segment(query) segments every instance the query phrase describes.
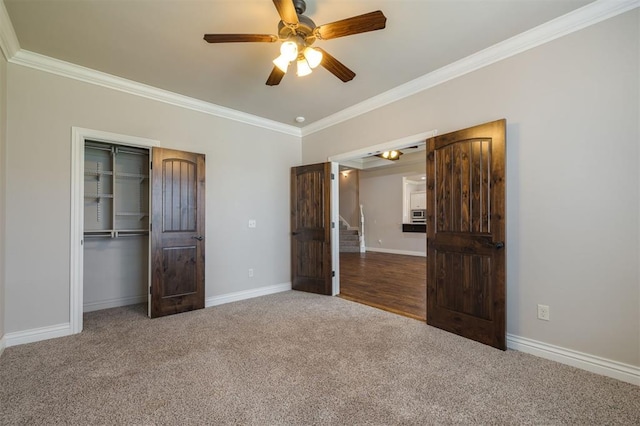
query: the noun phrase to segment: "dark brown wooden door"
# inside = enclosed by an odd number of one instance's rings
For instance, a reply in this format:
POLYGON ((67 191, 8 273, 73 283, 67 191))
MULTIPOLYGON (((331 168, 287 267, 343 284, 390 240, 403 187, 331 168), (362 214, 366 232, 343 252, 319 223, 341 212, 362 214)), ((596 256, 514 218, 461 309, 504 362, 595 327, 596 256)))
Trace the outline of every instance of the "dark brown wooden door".
POLYGON ((297 290, 327 295, 332 295, 331 224, 331 208, 330 204, 331 186, 331 163, 316 164, 291 168, 291 248, 292 288, 297 290))
POLYGON ((204 254, 205 208, 204 197, 205 175, 205 155, 153 147, 152 160, 152 214, 151 247, 152 258, 151 267, 151 318, 204 308, 204 254))
POLYGON ((504 350, 505 344, 505 119, 431 138, 427 142, 427 323, 434 326, 495 347, 504 350))

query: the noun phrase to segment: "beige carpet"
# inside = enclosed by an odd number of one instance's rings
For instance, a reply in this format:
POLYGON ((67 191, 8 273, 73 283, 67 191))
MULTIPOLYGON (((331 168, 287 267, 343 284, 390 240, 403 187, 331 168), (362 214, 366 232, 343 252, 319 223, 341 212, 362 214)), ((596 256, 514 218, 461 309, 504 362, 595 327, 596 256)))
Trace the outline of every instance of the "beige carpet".
POLYGON ((251 424, 255 425, 368 424, 580 424, 640 424, 640 388, 632 385, 514 351, 503 352, 458 337, 413 320, 337 298, 288 292, 149 321, 140 306, 111 309, 85 315, 84 332, 79 335, 8 348, 0 360, 0 424, 39 424, 251 424))

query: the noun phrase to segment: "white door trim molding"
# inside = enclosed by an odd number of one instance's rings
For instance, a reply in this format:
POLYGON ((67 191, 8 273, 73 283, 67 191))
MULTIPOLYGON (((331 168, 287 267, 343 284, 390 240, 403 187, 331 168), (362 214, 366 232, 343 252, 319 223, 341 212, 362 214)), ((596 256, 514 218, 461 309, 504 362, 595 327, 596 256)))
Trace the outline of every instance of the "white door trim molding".
POLYGON ((71 334, 81 333, 83 326, 83 251, 84 205, 84 147, 87 140, 147 148, 160 147, 160 142, 155 140, 77 127, 72 127, 71 148, 71 198, 70 231, 70 267, 69 320, 71 334))
POLYGON ((332 268, 333 277, 332 278, 332 296, 337 296, 340 292, 340 282, 339 247, 340 243, 339 236, 339 228, 338 224, 340 223, 339 206, 339 164, 336 162, 331 162, 331 185, 330 194, 331 212, 330 210, 332 224, 331 235, 331 246, 332 268))

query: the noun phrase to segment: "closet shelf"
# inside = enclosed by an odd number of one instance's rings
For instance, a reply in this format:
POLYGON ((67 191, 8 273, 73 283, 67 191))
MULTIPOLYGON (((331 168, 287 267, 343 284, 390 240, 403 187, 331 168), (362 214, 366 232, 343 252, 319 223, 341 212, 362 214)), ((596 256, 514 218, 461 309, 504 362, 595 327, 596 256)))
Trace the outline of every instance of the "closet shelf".
POLYGON ((104 194, 88 193, 83 196, 86 198, 113 198, 113 194, 104 194))
POLYGON ((144 229, 128 229, 126 230, 84 230, 84 236, 87 237, 98 238, 102 237, 107 238, 116 238, 130 236, 145 236, 149 234, 149 231, 144 229))
POLYGON ((105 234, 109 234, 114 231, 112 230, 85 230, 84 233, 86 235, 94 235, 105 234))
POLYGON ((139 220, 142 220, 143 218, 148 216, 148 213, 144 212, 118 212, 117 211, 116 216, 127 216, 138 217, 139 220))
POLYGON ((85 169, 84 174, 88 176, 110 175, 114 175, 112 171, 105 171, 94 169, 85 169))
POLYGON ((136 173, 135 173, 116 172, 115 176, 117 177, 115 178, 134 179, 144 179, 148 178, 148 175, 136 173))

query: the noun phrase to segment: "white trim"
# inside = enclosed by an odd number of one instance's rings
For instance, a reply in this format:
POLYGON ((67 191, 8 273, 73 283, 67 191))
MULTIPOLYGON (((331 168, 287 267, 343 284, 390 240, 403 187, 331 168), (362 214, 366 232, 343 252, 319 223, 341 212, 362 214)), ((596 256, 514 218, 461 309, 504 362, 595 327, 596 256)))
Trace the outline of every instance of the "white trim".
MULTIPOLYGON (((13 333, 8 333, 0 339, 0 347, 1 349, 6 341, 6 347, 8 347, 29 343, 76 334, 73 330, 71 323, 65 323, 56 325, 41 327, 13 333)), ((205 299, 205 308, 243 300, 291 290, 291 283, 280 284, 226 294, 205 299)))
POLYGON ((41 341, 66 336, 73 334, 70 323, 61 324, 36 328, 18 332, 8 333, 5 335, 6 343, 6 347, 8 347, 41 341))
POLYGON ((100 310, 107 309, 136 304, 147 303, 148 297, 145 293, 144 295, 124 297, 93 302, 83 303, 83 312, 91 312, 100 310))
POLYGON ((626 12, 640 6, 640 0, 613 1, 609 0, 597 0, 583 7, 503 41, 460 60, 312 123, 301 129, 297 127, 221 106, 118 77, 21 49, 4 4, 0 8, 0 48, 9 62, 139 96, 216 116, 299 137, 303 137, 366 113, 497 62, 626 12))
POLYGON ((554 361, 619 380, 636 385, 640 385, 640 367, 631 365, 568 349, 527 338, 511 334, 507 334, 507 347, 511 349, 554 361))
POLYGON ((205 300, 205 308, 207 308, 220 305, 244 300, 291 290, 291 282, 262 287, 259 288, 229 293, 222 295, 210 297, 205 300))
POLYGON ((598 0, 587 5, 466 57, 352 106, 314 122, 302 128, 302 138, 309 135, 366 113, 477 70, 557 39, 628 11, 640 6, 640 0, 615 1, 607 0, 598 0))
POLYGON ((366 147, 340 154, 328 157, 328 161, 333 162, 337 162, 344 165, 346 161, 358 159, 392 149, 400 149, 409 147, 417 144, 418 143, 424 143, 427 139, 437 135, 437 129, 424 132, 408 136, 390 141, 375 145, 366 147))
POLYGON ((236 110, 147 85, 49 57, 22 49, 16 53, 9 61, 12 63, 92 84, 180 107, 231 120, 295 136, 301 137, 301 129, 297 127, 236 110))
POLYGON ((421 257, 425 257, 427 256, 426 252, 413 251, 403 250, 390 249, 371 247, 366 247, 366 251, 371 252, 376 252, 394 254, 413 256, 421 257))
POLYGON ((0 0, 0 47, 6 59, 10 60, 20 49, 19 43, 13 26, 5 6, 4 2, 0 0))
POLYGON ((5 348, 6 348, 6 340, 4 334, 1 338, 0 336, 0 357, 1 357, 3 353, 5 348))
POLYGON ((70 314, 69 312, 71 334, 80 333, 83 327, 83 238, 84 216, 84 144, 87 139, 97 141, 149 148, 161 145, 159 141, 150 139, 77 127, 72 127, 71 144, 71 201, 70 224, 70 289, 69 300, 70 314))
POLYGON ((340 230, 339 223, 341 218, 339 214, 339 164, 336 162, 331 162, 331 176, 332 174, 330 193, 330 213, 333 226, 331 230, 331 255, 333 276, 332 279, 332 296, 337 296, 340 292, 340 230))

